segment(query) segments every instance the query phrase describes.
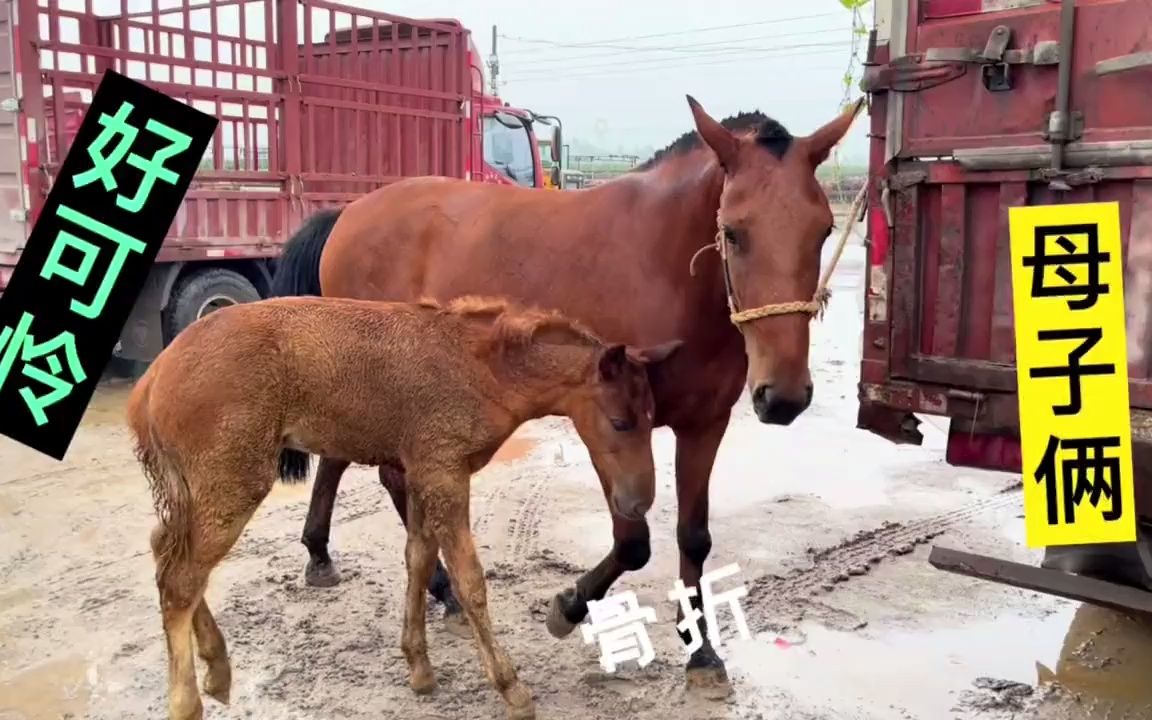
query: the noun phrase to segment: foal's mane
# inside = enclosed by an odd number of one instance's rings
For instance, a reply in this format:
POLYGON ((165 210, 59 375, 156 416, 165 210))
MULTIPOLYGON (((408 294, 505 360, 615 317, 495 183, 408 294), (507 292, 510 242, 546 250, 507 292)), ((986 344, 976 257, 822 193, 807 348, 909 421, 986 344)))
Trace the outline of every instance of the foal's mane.
MULTIPOLYGON (((781 123, 758 110, 740 112, 719 122, 723 127, 737 134, 747 134, 755 130, 757 142, 779 159, 790 149, 794 137, 781 123)), ((683 155, 702 146, 702 141, 698 132, 694 129, 683 134, 664 149, 657 151, 650 159, 639 165, 630 172, 646 171, 656 166, 666 158, 683 155)))
POLYGON ((429 298, 424 298, 417 302, 420 307, 437 311, 438 313, 470 319, 487 320, 491 322, 488 338, 493 348, 498 349, 527 346, 534 342, 539 334, 549 331, 556 332, 580 345, 603 346, 603 341, 585 325, 557 311, 519 305, 504 298, 480 296, 462 296, 445 303, 429 298))

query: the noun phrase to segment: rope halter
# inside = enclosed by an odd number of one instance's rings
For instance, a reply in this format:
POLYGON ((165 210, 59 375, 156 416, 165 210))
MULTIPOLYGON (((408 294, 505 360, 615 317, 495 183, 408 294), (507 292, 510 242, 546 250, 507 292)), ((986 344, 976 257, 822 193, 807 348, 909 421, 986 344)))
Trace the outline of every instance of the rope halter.
POLYGON ((812 299, 805 301, 795 301, 770 304, 748 309, 741 309, 732 284, 728 254, 723 227, 718 223, 719 227, 713 242, 700 248, 692 257, 689 268, 691 274, 695 276, 695 262, 700 255, 709 250, 716 250, 721 256, 730 321, 737 326, 763 318, 796 313, 805 313, 817 319, 822 317, 832 294, 828 288, 833 273, 860 212, 861 207, 866 196, 867 183, 860 190, 850 208, 847 220, 830 263, 823 273, 812 299))

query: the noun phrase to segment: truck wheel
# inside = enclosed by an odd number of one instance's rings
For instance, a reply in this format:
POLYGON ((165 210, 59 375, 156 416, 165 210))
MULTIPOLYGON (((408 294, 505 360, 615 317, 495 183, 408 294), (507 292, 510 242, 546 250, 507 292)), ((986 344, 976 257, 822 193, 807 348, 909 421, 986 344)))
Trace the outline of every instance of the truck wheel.
POLYGON ((187 327, 200 318, 222 307, 261 300, 261 296, 253 284, 237 272, 220 268, 211 268, 193 273, 181 279, 173 290, 164 314, 163 325, 167 344, 187 327))

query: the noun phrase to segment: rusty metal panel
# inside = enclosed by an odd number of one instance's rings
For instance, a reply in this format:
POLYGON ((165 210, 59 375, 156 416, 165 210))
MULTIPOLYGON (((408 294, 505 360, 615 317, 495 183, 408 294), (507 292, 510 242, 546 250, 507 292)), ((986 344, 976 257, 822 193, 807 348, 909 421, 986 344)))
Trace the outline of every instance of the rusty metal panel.
MULTIPOLYGON (((28 201, 26 188, 24 184, 22 155, 24 148, 19 127, 20 119, 18 113, 0 110, 0 253, 10 252, 23 245, 27 232, 24 217, 28 201)), ((14 100, 19 96, 15 50, 13 40, 15 5, 10 1, 0 6, 0 100, 14 100)))
MULTIPOLYGON (((956 60, 959 51, 983 52, 995 27, 1003 25, 1012 31, 1007 49, 1029 51, 1044 42, 1059 42, 1060 3, 993 2, 977 0, 908 0, 919 12, 910 12, 904 52, 916 68, 954 66, 963 73, 949 80, 903 95, 904 105, 900 158, 947 156, 957 150, 1039 144, 1056 95, 1057 65, 1025 62, 1009 65, 1010 89, 992 92, 984 83, 981 62, 956 60)), ((1070 109, 1082 115, 1083 129, 1079 140, 1086 143, 1146 139, 1152 135, 1152 104, 1132 100, 1146 95, 1152 76, 1152 66, 1139 64, 1124 71, 1098 74, 1097 63, 1152 51, 1152 35, 1147 34, 1148 20, 1152 15, 1152 0, 1077 0, 1070 109)))
POLYGON ((892 290, 892 345, 889 365, 892 377, 941 384, 975 392, 1015 392, 1014 342, 1007 208, 1014 205, 1071 202, 1117 201, 1120 205, 1126 280, 1134 284, 1129 293, 1129 331, 1145 351, 1132 359, 1130 374, 1133 407, 1152 408, 1152 365, 1147 358, 1152 335, 1146 308, 1152 300, 1152 261, 1147 236, 1152 230, 1152 181, 1128 178, 1108 179, 1053 197, 1046 183, 999 173, 967 172, 950 163, 948 168, 929 171, 926 181, 904 191, 893 234, 896 281, 892 290), (1134 255, 1141 264, 1132 265, 1134 255))
MULTIPOLYGON (((50 189, 102 73, 109 68, 150 85, 219 118, 220 124, 168 236, 160 261, 229 257, 272 257, 301 219, 319 207, 345 202, 399 177, 426 173, 464 177, 465 161, 461 140, 469 90, 467 30, 453 21, 419 21, 317 0, 12 0, 21 18, 11 54, 17 64, 23 59, 22 114, 28 125, 29 205, 33 219, 50 189)), ((0 117, 0 214, 6 213, 7 181, 6 117, 0 117)), ((0 58, 0 98, 11 81, 10 62, 0 58)), ((14 265, 18 252, 6 252, 0 240, 0 265, 14 265)), ((0 55, 7 51, 6 23, 0 17, 0 55)), ((0 217, 0 238, 9 231, 5 214, 0 217)))

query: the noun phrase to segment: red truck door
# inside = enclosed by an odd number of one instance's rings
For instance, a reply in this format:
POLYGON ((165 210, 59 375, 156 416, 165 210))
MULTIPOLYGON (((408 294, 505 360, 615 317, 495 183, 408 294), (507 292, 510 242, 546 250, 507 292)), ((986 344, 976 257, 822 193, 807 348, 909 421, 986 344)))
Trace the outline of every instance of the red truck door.
POLYGON ((1074 5, 1066 146, 1057 152, 1057 171, 1053 171, 1053 112, 1057 110, 1061 55, 1065 53, 1059 0, 889 0, 877 3, 876 31, 863 86, 872 94, 871 131, 870 254, 862 367, 860 425, 899 442, 919 442, 912 412, 952 417, 949 462, 1018 471, 1015 363, 1007 208, 1016 205, 1068 202, 1119 201, 1122 208, 1133 408, 1152 409, 1148 346, 1152 343, 1147 309, 1152 299, 1152 112, 1152 62, 1152 0, 1078 0, 1074 5))

